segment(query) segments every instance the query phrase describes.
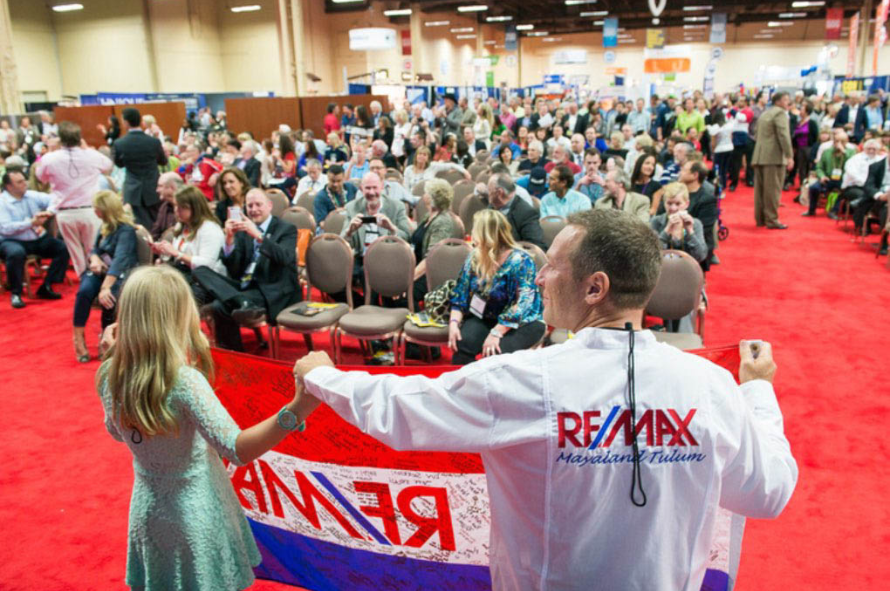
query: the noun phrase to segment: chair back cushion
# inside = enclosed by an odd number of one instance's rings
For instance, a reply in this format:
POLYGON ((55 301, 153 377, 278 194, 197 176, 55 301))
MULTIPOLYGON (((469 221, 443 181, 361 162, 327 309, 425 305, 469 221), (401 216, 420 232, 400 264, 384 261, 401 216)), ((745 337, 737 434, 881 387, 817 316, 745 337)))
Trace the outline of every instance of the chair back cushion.
POLYGON ((413 279, 415 264, 414 252, 407 242, 396 236, 380 236, 369 246, 364 256, 365 288, 365 304, 371 304, 371 291, 375 292, 384 297, 396 297, 408 293, 409 309, 413 310, 413 279))
POLYGON ((474 181, 464 179, 455 184, 453 188, 453 197, 451 209, 455 213, 459 213, 461 204, 466 198, 474 193, 475 187, 474 181))
POLYGON ((314 231, 316 227, 314 216, 305 209, 301 207, 291 207, 283 212, 281 216, 282 220, 295 226, 298 230, 303 229, 308 229, 314 231))
POLYGON ((549 247, 558 233, 565 227, 567 223, 566 219, 560 216, 546 216, 539 221, 542 228, 544 243, 549 247))
POLYGON ((270 189, 265 192, 273 203, 272 214, 277 217, 281 217, 285 210, 289 207, 290 203, 288 197, 279 189, 270 189))
POLYGON ((346 224, 348 220, 345 214, 335 210, 328 214, 324 221, 324 230, 326 233, 337 234, 337 235, 341 234, 343 228, 346 224))
POLYGON ((704 279, 702 269, 698 262, 685 252, 674 250, 665 250, 662 254, 662 266, 660 275, 654 291, 646 307, 647 313, 664 319, 673 320, 679 319, 696 310, 700 302, 703 283, 704 279))
POLYGON ((445 239, 436 244, 429 252, 426 258, 427 274, 427 284, 430 291, 436 288, 448 280, 456 280, 459 276, 463 266, 472 249, 467 242, 457 239, 445 239))
POLYGON ((540 270, 548 261, 546 254, 539 246, 529 242, 523 241, 518 243, 518 246, 527 252, 533 257, 536 268, 536 270, 540 270))
POLYGON ((473 216, 479 211, 486 209, 487 205, 480 197, 473 195, 465 199, 461 205, 460 213, 460 217, 467 232, 471 234, 473 226, 473 216))
POLYGON ((306 268, 310 286, 329 294, 339 293, 345 290, 350 297, 354 260, 353 252, 347 241, 338 235, 330 233, 326 233, 316 237, 312 240, 306 253, 306 268))

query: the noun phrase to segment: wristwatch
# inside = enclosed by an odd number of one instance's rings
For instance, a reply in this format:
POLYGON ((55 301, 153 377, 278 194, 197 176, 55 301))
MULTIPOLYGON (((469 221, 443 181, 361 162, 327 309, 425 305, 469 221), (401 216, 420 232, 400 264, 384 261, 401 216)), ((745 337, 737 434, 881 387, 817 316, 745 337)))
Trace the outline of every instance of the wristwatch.
POLYGON ((498 331, 496 327, 495 327, 490 330, 489 335, 497 338, 501 338, 503 337, 502 332, 498 331))
POLYGON ((306 426, 305 421, 297 424, 298 419, 297 415, 292 412, 285 405, 279 412, 277 416, 277 423, 283 430, 291 432, 295 430, 301 432, 305 430, 306 426))

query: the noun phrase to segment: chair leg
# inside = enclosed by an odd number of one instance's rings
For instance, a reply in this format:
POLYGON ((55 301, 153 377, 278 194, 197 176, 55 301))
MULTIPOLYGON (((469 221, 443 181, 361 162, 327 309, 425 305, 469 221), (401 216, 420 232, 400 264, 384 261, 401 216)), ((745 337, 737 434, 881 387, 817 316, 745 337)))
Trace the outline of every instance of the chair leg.
POLYGON ((309 352, 314 351, 314 347, 311 333, 304 333, 303 338, 309 352))
POLYGON ((280 328, 277 326, 273 327, 269 326, 270 334, 271 345, 270 346, 273 359, 278 359, 278 352, 280 337, 280 328))

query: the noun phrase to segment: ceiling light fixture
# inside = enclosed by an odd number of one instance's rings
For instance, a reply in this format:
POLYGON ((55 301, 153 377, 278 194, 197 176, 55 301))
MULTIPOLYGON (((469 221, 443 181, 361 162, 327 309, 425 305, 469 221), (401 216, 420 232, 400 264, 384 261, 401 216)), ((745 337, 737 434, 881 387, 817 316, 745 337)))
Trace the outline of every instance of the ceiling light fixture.
POLYGON ((688 12, 699 11, 712 10, 714 6, 710 5, 693 5, 689 6, 684 6, 682 10, 688 12))
POLYGON ((485 42, 484 40, 484 45, 496 45, 496 40, 486 40, 485 42))
POLYGON ((334 0, 332 1, 336 4, 345 4, 352 3, 363 2, 366 0, 334 0))
POLYGON ((701 24, 694 25, 688 24, 687 25, 683 25, 683 28, 687 30, 694 29, 703 29, 707 27, 707 25, 701 24))
POLYGON ((474 32, 474 28, 472 27, 462 27, 458 28, 454 28, 450 29, 451 34, 452 33, 470 33, 474 32))
POLYGON ((509 15, 505 15, 501 16, 494 16, 486 17, 486 22, 504 22, 513 20, 513 17, 509 15))
POLYGON ((486 5, 469 5, 465 6, 460 6, 457 8, 458 12, 477 12, 486 11, 490 8, 486 5))
POLYGON ((755 39, 771 39, 775 36, 772 35, 760 34, 756 34, 752 37, 755 39))
POLYGON ((565 0, 565 4, 569 6, 576 5, 589 4, 593 4, 597 2, 597 0, 565 0))
POLYGON ((450 21, 446 20, 442 20, 438 21, 428 21, 423 24, 427 27, 446 26, 450 24, 450 21))
POLYGON ((533 30, 535 25, 531 24, 521 24, 516 26, 516 30, 518 31, 533 30))
POLYGON ((769 21, 768 23, 768 27, 782 27, 793 26, 795 22, 791 21, 769 21))
POLYGON ((709 21, 709 17, 705 16, 688 16, 683 19, 686 22, 705 22, 709 21))
POLYGON ((609 10, 602 10, 600 11, 581 12, 579 16, 584 17, 603 17, 609 14, 609 10))
POLYGON ((825 0, 800 0, 792 2, 792 8, 799 8, 820 7, 825 5, 825 0))
POLYGON ((534 32, 528 33, 528 36, 539 37, 545 37, 549 35, 549 32, 545 31, 537 31, 539 32, 534 32))
POLYGON ((52 6, 52 10, 56 12, 69 12, 74 11, 81 10, 85 7, 81 4, 77 3, 72 3, 70 4, 63 4, 52 6))
POLYGON ((475 34, 466 34, 464 35, 456 35, 456 39, 461 40, 475 39, 478 36, 475 34))
POLYGON ((787 12, 785 13, 780 13, 778 18, 803 18, 808 16, 807 13, 799 12, 787 12))
POLYGON ((597 20, 592 23, 596 26, 603 26, 604 24, 604 20, 597 20))
POLYGON ((412 8, 407 8, 405 9, 384 10, 383 14, 388 17, 397 16, 406 16, 412 14, 412 8))

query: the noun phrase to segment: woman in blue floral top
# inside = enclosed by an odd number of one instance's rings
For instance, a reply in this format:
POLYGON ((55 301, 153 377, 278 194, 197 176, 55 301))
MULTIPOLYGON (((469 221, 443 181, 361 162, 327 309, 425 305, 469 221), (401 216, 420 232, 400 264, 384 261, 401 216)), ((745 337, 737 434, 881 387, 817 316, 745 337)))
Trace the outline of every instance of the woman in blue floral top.
POLYGON ((540 293, 534 282, 536 270, 532 257, 517 246, 512 236, 509 222, 503 214, 495 210, 482 210, 474 216, 472 236, 476 246, 464 265, 451 301, 452 306, 449 325, 449 346, 454 352, 452 360, 457 366, 471 363, 479 353, 486 356, 526 349, 536 344, 544 334, 546 327, 542 320, 542 305, 540 293))

